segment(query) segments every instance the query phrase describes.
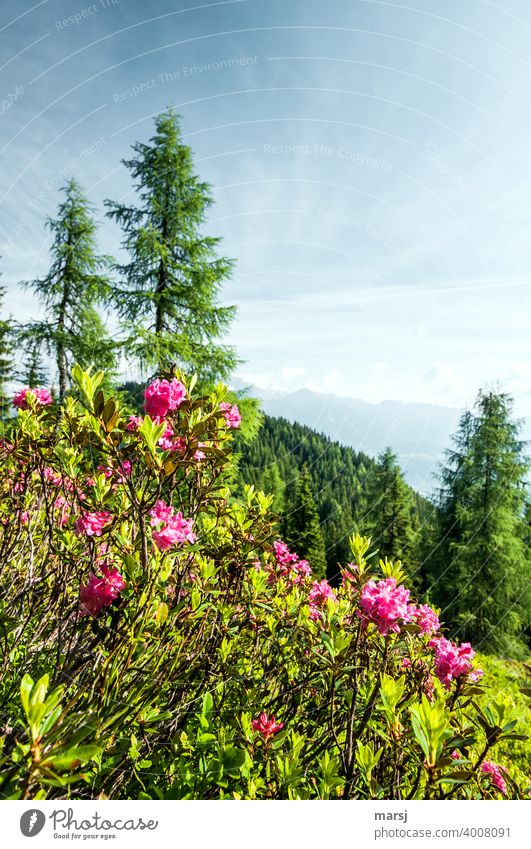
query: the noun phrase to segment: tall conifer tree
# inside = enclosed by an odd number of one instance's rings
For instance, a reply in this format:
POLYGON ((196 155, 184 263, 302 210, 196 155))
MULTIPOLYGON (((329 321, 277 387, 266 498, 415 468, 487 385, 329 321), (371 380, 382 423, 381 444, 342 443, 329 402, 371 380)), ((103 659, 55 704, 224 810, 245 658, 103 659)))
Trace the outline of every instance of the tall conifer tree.
POLYGON ((160 370, 174 364, 189 372, 197 372, 202 380, 210 381, 228 377, 237 362, 234 350, 215 341, 225 334, 235 314, 235 307, 220 306, 217 300, 221 283, 230 276, 233 262, 216 254, 220 239, 202 234, 207 212, 213 201, 210 186, 198 178, 194 172, 191 149, 182 143, 178 117, 171 109, 156 117, 154 135, 148 144, 140 143, 133 145, 135 157, 122 161, 130 173, 139 198, 136 205, 107 201, 108 215, 120 224, 124 235, 122 246, 128 254, 128 263, 116 266, 121 279, 115 290, 115 300, 127 338, 125 344, 126 355, 135 359, 144 367, 155 366, 160 370))
POLYGON ((26 326, 22 332, 31 345, 41 343, 52 357, 57 370, 58 388, 58 401, 62 400, 68 388, 70 368, 75 361, 86 367, 92 363, 97 367, 109 368, 112 344, 105 334, 104 326, 95 309, 98 303, 106 300, 109 292, 109 280, 105 273, 109 260, 97 254, 95 241, 96 225, 92 217, 92 209, 77 181, 70 179, 63 189, 65 197, 59 206, 57 217, 48 219, 47 224, 53 235, 50 270, 44 277, 25 282, 25 286, 33 290, 44 309, 45 319, 26 326))
POLYGON ((476 403, 476 415, 463 415, 446 468, 442 471, 441 524, 443 533, 441 544, 433 558, 434 596, 445 610, 444 619, 450 622, 458 638, 471 640, 484 651, 517 652, 522 635, 529 626, 531 562, 525 522, 526 480, 529 464, 524 454, 524 445, 519 439, 519 424, 511 419, 512 401, 506 394, 480 391, 476 403))

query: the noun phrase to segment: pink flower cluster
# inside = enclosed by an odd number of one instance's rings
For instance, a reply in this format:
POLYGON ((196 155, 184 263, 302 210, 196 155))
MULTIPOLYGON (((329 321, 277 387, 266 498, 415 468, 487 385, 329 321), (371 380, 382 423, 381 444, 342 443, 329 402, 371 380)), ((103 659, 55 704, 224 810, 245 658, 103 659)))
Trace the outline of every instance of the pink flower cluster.
MULTIPOLYGON (((290 580, 294 584, 299 584, 303 583, 305 579, 311 576, 311 568, 306 560, 301 560, 295 552, 291 552, 286 544, 282 540, 277 540, 273 546, 277 569, 275 570, 276 574, 283 578, 290 580)), ((271 573, 271 582, 275 581, 275 574, 271 573)))
POLYGON ((85 512, 75 521, 75 529, 79 535, 84 535, 88 537, 95 536, 101 536, 103 528, 106 525, 112 520, 112 515, 104 510, 97 512, 85 512))
POLYGON ((29 403, 32 401, 40 406, 45 406, 51 404, 53 400, 50 391, 45 388, 35 388, 25 387, 17 392, 14 396, 13 401, 13 405, 17 408, 26 410, 30 408, 31 404, 29 403))
POLYGON ((184 518, 182 512, 175 513, 174 508, 163 501, 159 499, 150 513, 152 526, 157 528, 152 534, 153 539, 158 549, 164 551, 175 545, 182 545, 186 542, 194 543, 198 537, 192 532, 193 520, 184 518))
POLYGON ((435 649, 435 675, 448 690, 452 681, 463 675, 467 675, 469 681, 475 681, 483 675, 482 670, 473 668, 472 662, 475 653, 470 643, 464 643, 460 646, 443 637, 430 639, 429 645, 435 649))
POLYGON ((480 767, 481 771, 489 776, 492 783, 503 795, 507 795, 507 786, 498 764, 491 760, 484 760, 480 767))
POLYGON ((44 476, 45 480, 46 480, 56 486, 60 486, 62 484, 63 480, 62 476, 58 473, 54 471, 51 467, 45 467, 43 471, 44 476))
POLYGON ((141 416, 131 415, 128 422, 126 426, 126 430, 130 432, 134 432, 142 425, 143 421, 143 417, 141 416))
POLYGON ((440 627, 440 622, 438 617, 434 610, 428 605, 425 604, 421 605, 409 605, 408 609, 411 621, 415 622, 420 628, 422 634, 431 635, 437 632, 440 627))
POLYGON ((105 565, 100 565, 101 577, 97 576, 93 573, 90 574, 88 584, 80 588, 80 603, 82 608, 82 612, 96 617, 104 607, 110 606, 127 584, 116 568, 111 568, 105 565))
POLYGON ((231 405, 229 402, 220 402, 220 408, 224 413, 225 422, 228 428, 239 428, 242 418, 236 403, 231 405))
POLYGON ((266 742, 271 736, 279 731, 283 728, 284 723, 280 722, 275 722, 275 717, 268 718, 267 713, 263 712, 257 718, 252 720, 252 726, 253 730, 261 734, 261 735, 266 742))
POLYGON ((146 413, 151 417, 164 417, 170 411, 177 409, 183 401, 186 395, 186 390, 184 385, 174 377, 171 381, 157 379, 150 384, 144 392, 146 413))
POLYGON ((327 581, 323 580, 314 582, 309 594, 310 619, 317 620, 322 617, 322 612, 326 607, 328 600, 332 601, 336 601, 337 597, 327 581))
POLYGON ((395 578, 390 577, 377 582, 371 580, 364 585, 360 598, 360 605, 362 612, 357 614, 366 625, 370 622, 375 624, 380 634, 385 635, 391 632, 400 632, 400 622, 405 623, 410 622, 411 616, 410 605, 408 605, 410 592, 405 587, 397 585, 395 578))

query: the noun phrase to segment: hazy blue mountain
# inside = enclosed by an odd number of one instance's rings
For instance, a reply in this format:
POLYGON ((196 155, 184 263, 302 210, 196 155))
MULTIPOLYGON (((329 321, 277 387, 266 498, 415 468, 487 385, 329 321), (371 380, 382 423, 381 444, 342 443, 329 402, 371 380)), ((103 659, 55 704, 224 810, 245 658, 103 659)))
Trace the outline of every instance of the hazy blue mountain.
POLYGON ((374 456, 388 445, 397 453, 402 468, 408 481, 416 490, 427 494, 437 486, 435 475, 451 434, 455 431, 461 409, 425 404, 387 401, 377 404, 368 403, 361 400, 320 394, 305 389, 290 393, 265 391, 252 387, 251 394, 261 399, 264 411, 273 416, 281 416, 291 421, 306 425, 345 445, 374 456))

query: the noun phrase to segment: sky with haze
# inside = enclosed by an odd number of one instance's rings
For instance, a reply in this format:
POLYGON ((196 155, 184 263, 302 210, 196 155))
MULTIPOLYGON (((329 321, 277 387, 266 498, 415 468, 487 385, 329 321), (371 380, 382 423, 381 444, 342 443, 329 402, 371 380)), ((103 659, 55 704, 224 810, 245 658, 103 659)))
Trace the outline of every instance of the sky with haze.
POLYGON ((531 6, 527 0, 405 0, 238 0, 222 2, 111 0, 14 0, 0 8, 2 104, 0 119, 1 180, 0 241, 2 281, 8 288, 7 307, 20 321, 38 313, 28 294, 21 294, 17 282, 46 272, 50 237, 42 223, 56 212, 62 181, 75 174, 98 211, 100 251, 119 255, 120 231, 103 216, 103 199, 134 200, 128 171, 120 164, 133 142, 151 137, 154 115, 172 103, 181 115, 184 140, 193 147, 197 172, 212 184, 215 201, 207 231, 223 237, 223 252, 237 260, 236 272, 223 289, 223 302, 238 304, 238 316, 228 337, 245 361, 238 376, 263 388, 293 390, 301 387, 373 401, 395 399, 458 406, 471 405, 478 387, 496 383, 515 396, 518 413, 531 414, 531 54, 531 6))

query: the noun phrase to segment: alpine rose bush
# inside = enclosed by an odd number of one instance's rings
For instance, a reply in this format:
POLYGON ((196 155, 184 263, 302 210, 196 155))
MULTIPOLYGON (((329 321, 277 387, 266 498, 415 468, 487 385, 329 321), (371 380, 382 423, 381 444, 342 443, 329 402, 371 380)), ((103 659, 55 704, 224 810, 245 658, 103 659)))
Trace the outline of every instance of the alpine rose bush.
POLYGON ((18 416, 10 423, 0 446, 0 632, 2 636, 0 792, 9 799, 440 799, 523 798, 530 789, 506 769, 499 748, 521 739, 509 700, 491 699, 487 674, 481 680, 471 645, 449 641, 437 611, 411 599, 402 563, 372 558, 369 539, 354 534, 350 541, 351 555, 337 587, 314 577, 311 564, 280 539, 270 509, 272 497, 248 487, 235 494, 233 439, 242 417, 223 387, 197 398, 183 374, 164 373, 145 389, 145 416, 128 417, 100 388, 103 376, 73 368, 77 393, 56 410, 45 390, 17 393, 18 416))

